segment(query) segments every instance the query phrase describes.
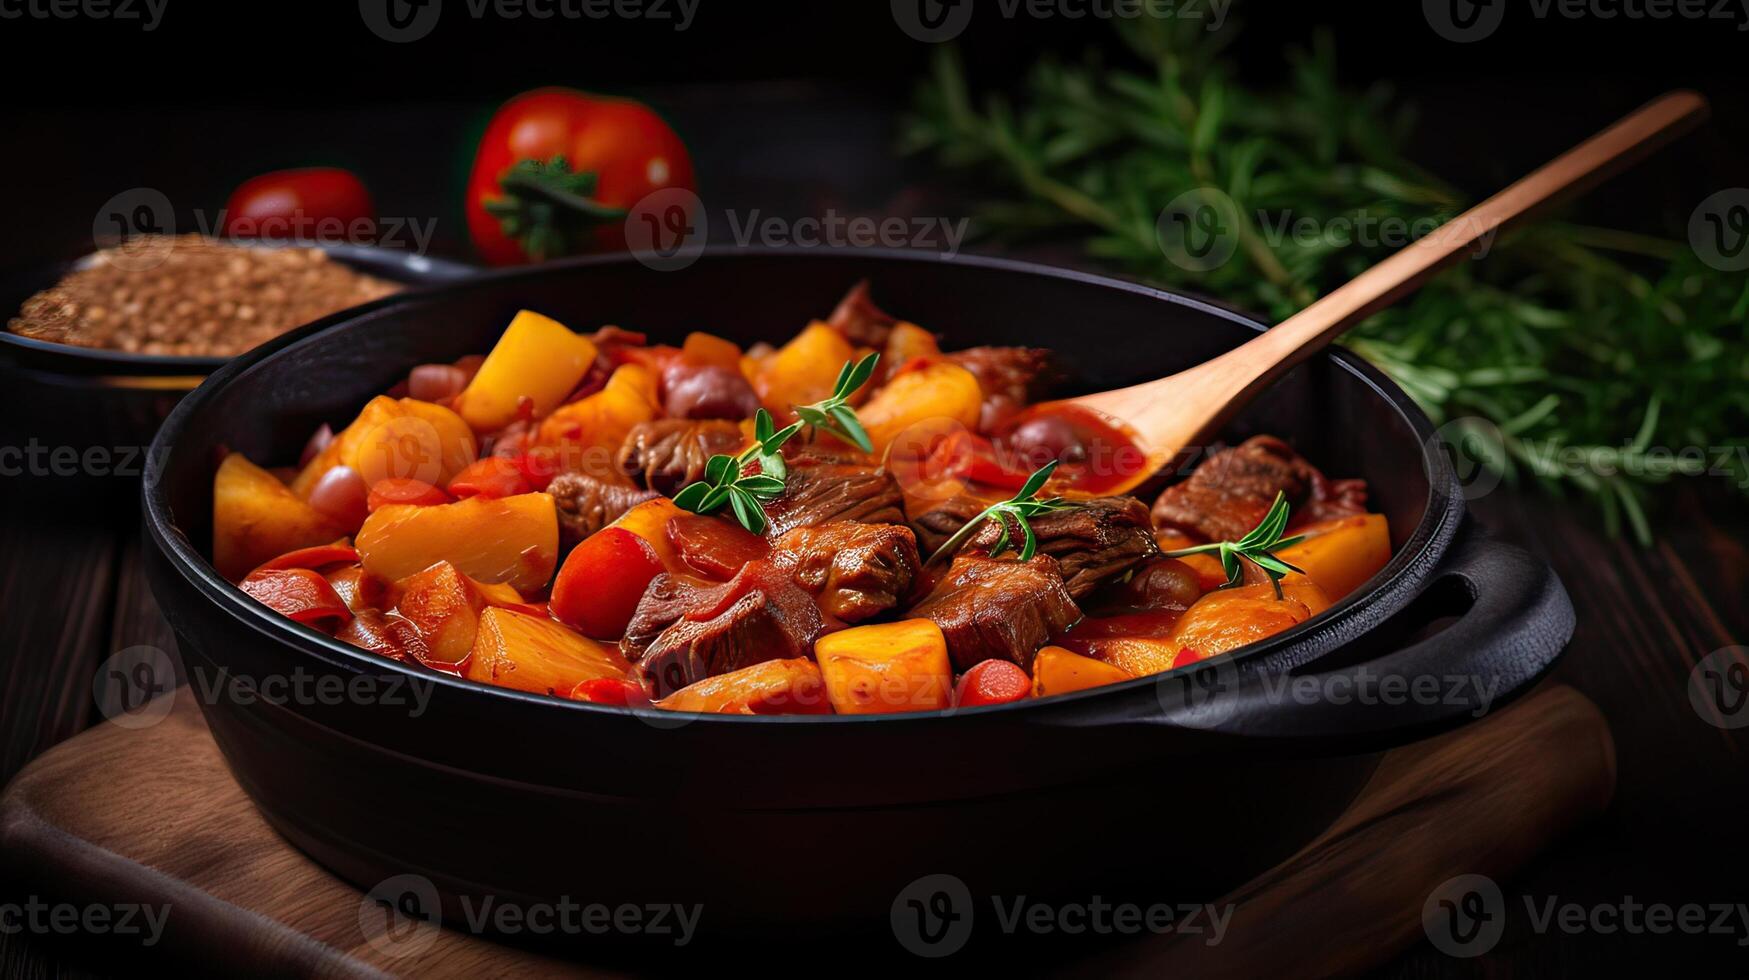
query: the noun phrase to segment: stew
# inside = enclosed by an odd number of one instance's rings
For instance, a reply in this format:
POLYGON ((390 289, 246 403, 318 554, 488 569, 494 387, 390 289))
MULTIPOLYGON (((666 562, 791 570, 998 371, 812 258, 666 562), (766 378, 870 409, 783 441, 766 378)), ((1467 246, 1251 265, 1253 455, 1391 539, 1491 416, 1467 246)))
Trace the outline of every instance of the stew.
POLYGON ((348 425, 315 433, 297 466, 270 471, 233 452, 218 466, 214 492, 214 565, 252 597, 292 620, 388 658, 508 688, 599 703, 704 712, 868 714, 1008 703, 1149 676, 1232 651, 1307 621, 1366 583, 1391 557, 1385 517, 1367 512, 1364 482, 1329 478, 1282 440, 1263 435, 1218 450, 1152 502, 1104 493, 1142 465, 1140 452, 1119 427, 1041 402, 1057 379, 1050 351, 1015 346, 944 350, 936 334, 882 312, 859 283, 832 314, 776 347, 693 333, 675 347, 611 325, 585 336, 535 312, 519 312, 487 356, 413 367, 404 383, 366 403, 348 425))

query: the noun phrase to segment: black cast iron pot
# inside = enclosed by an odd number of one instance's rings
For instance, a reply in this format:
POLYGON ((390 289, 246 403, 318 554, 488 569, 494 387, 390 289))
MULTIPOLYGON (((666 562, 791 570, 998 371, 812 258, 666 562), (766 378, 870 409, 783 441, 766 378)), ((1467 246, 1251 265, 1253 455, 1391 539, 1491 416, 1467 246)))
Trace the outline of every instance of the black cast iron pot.
POLYGON ((286 838, 362 888, 405 874, 432 881, 452 925, 481 894, 515 902, 700 903, 706 932, 885 923, 908 907, 899 893, 923 875, 954 875, 971 895, 1207 897, 1284 857, 1331 821, 1369 776, 1380 750, 1471 720, 1521 691, 1553 663, 1572 633, 1573 611, 1554 573, 1519 549, 1487 539, 1465 524, 1462 491, 1425 415, 1376 371, 1342 351, 1313 358, 1258 401, 1228 435, 1275 432, 1335 476, 1364 476, 1392 529, 1395 557, 1372 581, 1316 620, 1221 660, 1075 695, 990 708, 884 717, 748 717, 648 714, 502 690, 406 668, 281 619, 222 580, 208 564, 212 478, 222 446, 268 464, 291 460, 319 423, 341 424, 414 365, 487 350, 516 310, 528 306, 583 330, 614 323, 672 342, 699 328, 745 343, 786 339, 867 276, 881 305, 945 335, 949 347, 1016 343, 1054 348, 1086 390, 1151 379, 1212 357, 1262 329, 1258 323, 1195 300, 1105 278, 1002 261, 855 250, 710 250, 684 271, 655 272, 626 257, 585 259, 502 273, 357 309, 305 328, 225 365, 177 408, 158 435, 143 491, 152 580, 214 734, 239 781, 286 838), (345 696, 319 695, 315 677, 350 680, 345 696))

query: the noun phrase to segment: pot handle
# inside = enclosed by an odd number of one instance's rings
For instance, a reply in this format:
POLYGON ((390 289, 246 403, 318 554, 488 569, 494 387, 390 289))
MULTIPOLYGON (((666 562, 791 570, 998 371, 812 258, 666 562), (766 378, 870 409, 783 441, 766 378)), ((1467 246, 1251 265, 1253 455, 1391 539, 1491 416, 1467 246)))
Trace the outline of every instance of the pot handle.
POLYGON ((1283 671, 1229 669, 1216 662, 1208 669, 1163 677, 1159 693, 1165 724, 1227 735, 1338 749, 1371 751, 1403 743, 1482 716, 1536 679, 1553 663, 1572 636, 1576 619, 1569 597, 1555 572, 1538 557, 1465 525, 1417 598, 1392 617, 1391 625, 1423 630, 1448 610, 1422 600, 1455 596, 1469 604, 1440 632, 1378 657, 1354 661, 1351 648, 1343 645, 1309 663, 1283 671), (1343 662, 1320 671, 1319 665, 1334 660, 1343 662))

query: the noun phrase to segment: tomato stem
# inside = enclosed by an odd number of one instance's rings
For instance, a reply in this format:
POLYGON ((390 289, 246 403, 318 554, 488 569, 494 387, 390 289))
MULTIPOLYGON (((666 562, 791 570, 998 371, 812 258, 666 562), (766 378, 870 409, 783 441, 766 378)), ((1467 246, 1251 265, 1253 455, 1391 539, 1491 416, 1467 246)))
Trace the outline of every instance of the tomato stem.
POLYGON ((596 173, 573 171, 563 154, 546 161, 520 160, 498 180, 502 196, 483 202, 486 210, 498 219, 505 235, 516 241, 534 262, 582 250, 598 226, 625 219, 626 210, 605 205, 591 197, 596 188, 596 173))

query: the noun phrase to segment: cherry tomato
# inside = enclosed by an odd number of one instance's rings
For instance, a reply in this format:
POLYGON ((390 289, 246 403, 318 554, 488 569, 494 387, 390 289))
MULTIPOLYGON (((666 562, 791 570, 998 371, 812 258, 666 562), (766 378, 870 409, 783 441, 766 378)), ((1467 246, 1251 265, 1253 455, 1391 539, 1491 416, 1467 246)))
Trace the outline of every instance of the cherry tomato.
POLYGON ((1020 667, 1009 661, 990 659, 976 664, 962 675, 956 687, 955 704, 961 707, 968 707, 1008 703, 1028 697, 1032 689, 1032 681, 1020 667))
POLYGON ((554 619, 592 638, 617 639, 623 634, 651 580, 665 569, 655 550, 646 540, 622 528, 608 527, 590 536, 571 551, 555 580, 548 606, 554 619))
POLYGON ((275 611, 297 622, 312 625, 339 625, 351 619, 351 612, 326 579, 317 572, 304 568, 259 570, 251 573, 239 585, 244 592, 275 611))
POLYGON ((350 172, 335 168, 318 167, 275 171, 247 180, 233 191, 226 205, 224 235, 237 238, 352 240, 375 237, 375 207, 363 183, 350 172))
POLYGON ((541 260, 595 248, 624 248, 624 212, 653 191, 668 188, 696 190, 691 159, 680 137, 648 107, 636 101, 601 97, 565 88, 545 88, 521 94, 504 104, 492 118, 477 150, 467 192, 466 209, 470 237, 483 258, 494 266, 541 260), (540 192, 548 187, 594 203, 594 208, 556 208, 540 192), (526 162, 526 166, 511 176, 512 168, 526 162))
POLYGON ((454 477, 448 487, 449 493, 458 500, 477 495, 489 499, 495 499, 528 493, 531 489, 520 465, 514 460, 497 456, 487 456, 470 464, 454 477))
POLYGON ((453 499, 442 489, 424 481, 411 478, 389 477, 377 481, 371 486, 367 502, 368 509, 372 512, 383 506, 394 504, 404 504, 427 506, 450 503, 453 499))

